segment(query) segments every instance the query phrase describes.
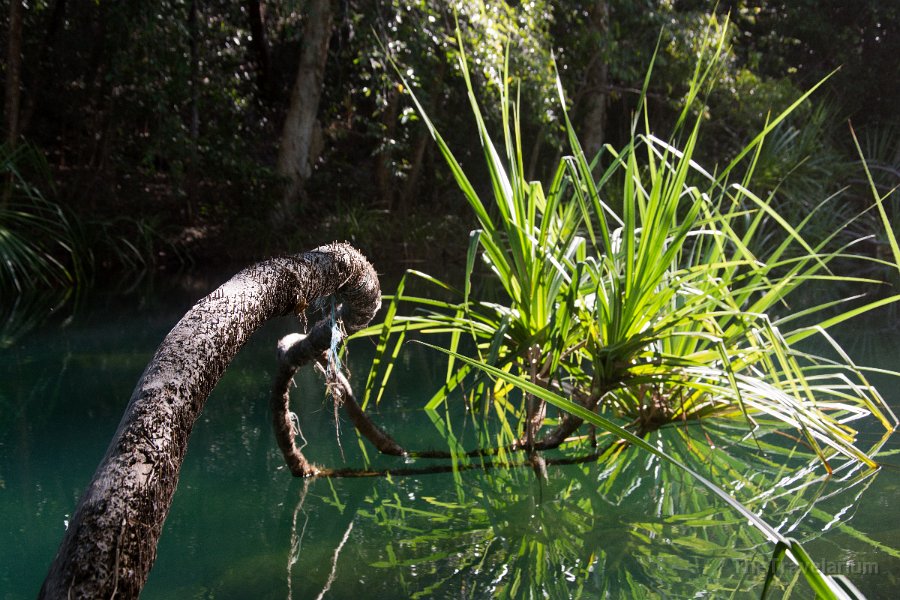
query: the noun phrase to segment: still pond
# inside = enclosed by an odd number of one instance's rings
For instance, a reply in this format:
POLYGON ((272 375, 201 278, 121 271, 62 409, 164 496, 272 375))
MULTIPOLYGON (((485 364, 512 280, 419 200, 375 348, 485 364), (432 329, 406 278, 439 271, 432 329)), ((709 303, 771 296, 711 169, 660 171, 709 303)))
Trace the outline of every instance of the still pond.
MULTIPOLYGON (((550 466, 546 482, 526 468, 471 469, 401 476, 297 480, 286 469, 271 432, 267 403, 276 339, 297 329, 294 319, 268 323, 238 356, 210 398, 192 436, 176 494, 159 546, 159 555, 141 598, 297 598, 758 598, 772 549, 758 533, 685 476, 637 451, 628 450, 615 461, 550 466)), ((35 597, 76 503, 111 439, 133 387, 157 345, 189 306, 220 282, 212 281, 180 288, 94 294, 29 327, 26 307, 0 329, 0 600, 35 597)), ((740 499, 762 512, 782 533, 801 540, 823 572, 847 575, 870 600, 895 598, 900 585, 900 443, 896 435, 884 445, 884 468, 871 475, 843 470, 827 481, 819 467, 789 473, 740 459, 757 451, 749 443, 729 461, 710 461, 707 471, 720 483, 731 482, 740 499)), ((442 448, 448 422, 464 445, 473 443, 465 415, 426 414, 421 408, 440 385, 446 360, 428 348, 408 344, 398 364, 394 387, 374 413, 377 421, 409 448, 442 448)), ((343 417, 337 426, 319 375, 307 370, 298 375, 293 407, 300 416, 307 457, 322 465, 414 470, 432 463, 377 456, 343 417)), ((894 370, 900 361, 900 322, 894 313, 856 325, 841 336, 859 363, 894 370)), ((813 597, 794 567, 783 563, 773 597, 813 597)), ((365 380, 374 344, 359 339, 350 347, 349 364, 355 381, 365 380)), ((895 412, 900 408, 900 381, 886 377, 875 380, 895 412)), ((666 432, 666 447, 709 443, 699 430, 693 438, 666 432)))

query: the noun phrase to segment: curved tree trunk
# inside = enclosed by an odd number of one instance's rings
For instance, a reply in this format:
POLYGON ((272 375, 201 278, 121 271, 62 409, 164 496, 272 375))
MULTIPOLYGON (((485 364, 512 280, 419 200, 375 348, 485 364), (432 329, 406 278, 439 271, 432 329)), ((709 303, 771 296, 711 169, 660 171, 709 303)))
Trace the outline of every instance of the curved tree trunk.
POLYGON ((346 244, 334 244, 296 256, 269 260, 245 269, 189 310, 162 342, 139 381, 111 445, 77 507, 61 545, 42 588, 40 598, 135 598, 140 593, 155 559, 157 542, 172 500, 191 430, 207 399, 228 365, 253 332, 271 317, 301 312, 318 298, 332 296, 342 305, 340 316, 348 333, 367 325, 380 307, 380 290, 374 270, 361 254, 346 244))

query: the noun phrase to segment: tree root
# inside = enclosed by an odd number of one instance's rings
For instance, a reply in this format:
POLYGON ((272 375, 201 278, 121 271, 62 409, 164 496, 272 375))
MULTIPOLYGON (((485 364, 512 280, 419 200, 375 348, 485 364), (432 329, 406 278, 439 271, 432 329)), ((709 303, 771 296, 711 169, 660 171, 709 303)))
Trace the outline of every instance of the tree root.
MULTIPOLYGON (((389 435, 377 426, 364 412, 356 401, 352 388, 345 375, 336 369, 327 369, 327 358, 324 351, 317 349, 310 340, 315 338, 312 332, 308 335, 290 334, 278 342, 278 369, 273 386, 270 402, 275 436, 290 471, 295 477, 308 477, 320 474, 321 469, 308 461, 297 447, 294 440, 296 434, 290 415, 290 389, 295 373, 306 364, 316 360, 329 375, 328 386, 337 404, 343 405, 357 430, 365 436, 381 453, 397 456, 406 455, 406 451, 389 435)), ((332 325, 325 319, 317 324, 313 330, 326 327, 331 331, 332 325)))
MULTIPOLYGON (((356 401, 350 382, 338 369, 328 368, 328 359, 323 349, 316 354, 317 348, 310 340, 318 329, 332 331, 333 325, 327 318, 317 323, 310 335, 290 334, 278 342, 278 372, 275 379, 270 403, 276 439, 291 473, 297 477, 328 476, 348 476, 341 473, 369 473, 351 469, 332 469, 320 467, 309 462, 297 447, 294 440, 296 433, 289 406, 291 384, 298 369, 310 362, 316 361, 327 374, 327 383, 337 405, 342 405, 357 430, 383 454, 426 459, 451 459, 454 453, 438 450, 407 450, 371 420, 356 401)), ((583 420, 564 412, 558 426, 539 439, 534 439, 537 429, 535 417, 531 419, 525 436, 503 447, 477 448, 460 454, 469 457, 482 457, 495 455, 505 452, 528 451, 529 463, 540 476, 546 477, 546 462, 537 452, 558 448, 583 424, 583 420)), ((589 400, 583 403, 593 410, 597 403, 589 400)), ((543 419, 543 408, 538 406, 535 412, 543 419)), ((423 472, 440 472, 427 467, 423 472)), ((401 473, 392 469, 390 473, 401 473)))

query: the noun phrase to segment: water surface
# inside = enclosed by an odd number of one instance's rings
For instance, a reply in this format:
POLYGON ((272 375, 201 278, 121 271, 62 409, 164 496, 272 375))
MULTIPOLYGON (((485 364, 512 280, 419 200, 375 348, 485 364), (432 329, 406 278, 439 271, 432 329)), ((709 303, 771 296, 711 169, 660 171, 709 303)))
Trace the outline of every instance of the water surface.
MULTIPOLYGON (((296 329, 296 321, 285 319, 270 323, 251 340, 214 391, 194 431, 154 568, 141 598, 376 598, 599 597, 758 597, 772 549, 758 533, 682 475, 635 451, 614 469, 591 463, 550 468, 548 481, 539 482, 530 469, 493 469, 387 478, 296 480, 285 469, 270 429, 267 399, 277 337, 296 329)), ((8 338, 0 362, 0 600, 35 597, 75 504, 104 452, 144 366, 167 331, 207 286, 202 284, 189 291, 156 290, 149 294, 112 294, 93 297, 72 315, 70 310, 23 335, 8 338)), ((830 482, 816 480, 787 497, 760 501, 782 532, 802 540, 823 571, 847 575, 870 598, 893 598, 900 576, 900 480, 896 466, 862 479, 842 472, 830 482)), ((321 378, 309 370, 298 377, 294 398, 310 460, 329 466, 408 468, 424 464, 377 456, 371 446, 361 442, 345 418, 335 424, 333 406, 324 396, 321 378)), ((395 386, 374 415, 400 442, 417 448, 443 447, 437 426, 420 408, 439 386, 445 363, 431 351, 412 344, 401 356, 395 386)), ((859 362, 895 369, 900 352, 896 323, 881 319, 844 337, 859 362)), ((349 358, 353 380, 361 387, 372 353, 372 344, 362 339, 351 347, 349 358)), ((774 597, 812 597, 795 571, 785 565, 774 597)), ((747 498, 779 489, 767 474, 741 473, 760 487, 747 498)), ((900 401, 897 382, 880 377, 880 388, 896 411, 900 401)), ((900 443, 893 438, 884 461, 900 465, 900 443)), ((473 443, 464 418, 452 425, 465 444, 473 443)), ((668 435, 666 444, 685 444, 680 436, 668 435)))

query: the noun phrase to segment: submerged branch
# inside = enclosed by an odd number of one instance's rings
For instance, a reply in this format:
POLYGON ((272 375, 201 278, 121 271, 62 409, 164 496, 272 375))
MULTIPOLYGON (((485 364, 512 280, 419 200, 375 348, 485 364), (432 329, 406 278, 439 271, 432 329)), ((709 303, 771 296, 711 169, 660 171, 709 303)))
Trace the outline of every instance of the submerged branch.
MULTIPOLYGON (((483 461, 476 463, 435 465, 423 467, 411 467, 376 469, 355 469, 351 468, 337 469, 331 469, 323 468, 318 471, 317 476, 335 478, 351 478, 412 476, 430 474, 436 474, 479 469, 483 470, 498 469, 535 468, 535 464, 532 458, 520 461, 483 461)), ((603 458, 614 446, 628 444, 620 440, 614 440, 602 448, 588 454, 576 456, 551 458, 542 459, 542 466, 561 466, 586 463, 603 458)))
POLYGON ((409 453, 388 434, 376 425, 365 413, 359 405, 356 400, 349 382, 342 373, 336 371, 335 376, 337 385, 333 388, 333 393, 337 396, 336 401, 342 403, 357 430, 373 443, 381 453, 396 456, 404 456, 409 453))
POLYGON ((357 330, 363 326, 358 324, 344 325, 347 330, 334 337, 333 323, 327 318, 318 322, 308 335, 290 334, 278 342, 278 369, 273 386, 270 401, 275 437, 291 473, 297 477, 308 477, 321 474, 321 468, 309 462, 296 445, 294 438, 297 433, 290 411, 290 389, 295 373, 305 364, 315 361, 321 365, 328 378, 328 386, 337 405, 343 405, 357 430, 373 443, 378 450, 386 455, 403 456, 407 452, 389 435, 378 427, 362 410, 356 401, 350 383, 339 369, 328 367, 326 353, 332 346, 342 344, 347 334, 357 330), (327 343, 324 334, 327 330, 327 343))

